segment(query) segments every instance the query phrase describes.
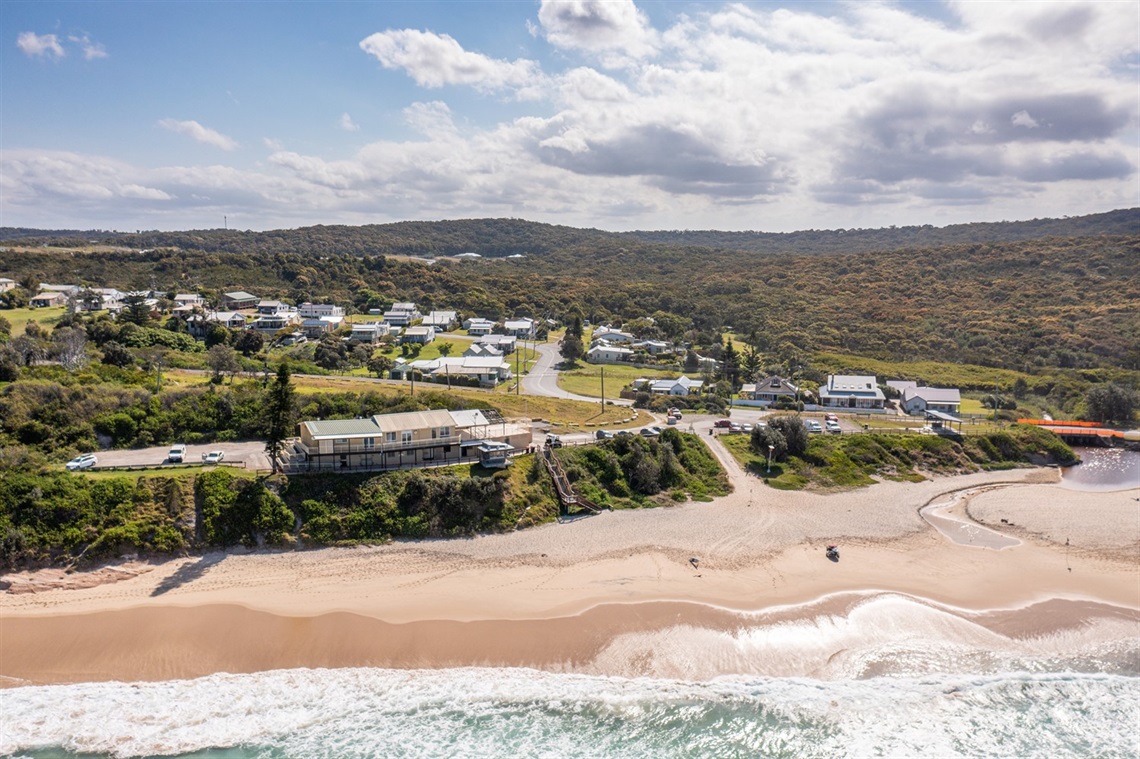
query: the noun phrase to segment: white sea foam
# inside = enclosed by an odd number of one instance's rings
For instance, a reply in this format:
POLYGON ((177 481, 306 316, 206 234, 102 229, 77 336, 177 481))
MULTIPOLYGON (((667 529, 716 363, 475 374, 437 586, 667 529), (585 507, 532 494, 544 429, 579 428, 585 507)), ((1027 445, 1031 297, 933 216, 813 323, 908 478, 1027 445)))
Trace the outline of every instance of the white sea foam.
POLYGON ((687 625, 662 630, 624 634, 613 638, 584 672, 689 679, 703 679, 730 674, 831 679, 844 679, 891 675, 922 675, 946 672, 977 674, 1006 671, 1043 671, 1070 670, 1140 674, 1140 664, 1123 653, 1139 649, 1136 622, 1111 619, 1093 619, 1080 626, 1029 639, 1009 638, 938 605, 894 593, 866 596, 843 615, 820 613, 791 621, 766 623, 762 614, 742 615, 743 624, 733 632, 687 625))
POLYGON ((1140 702, 1137 678, 1100 674, 1013 674, 831 681, 732 676, 705 682, 558 674, 516 669, 469 669, 443 670, 288 670, 249 675, 216 675, 196 680, 138 684, 109 683, 19 688, 5 691, 0 753, 7 754, 50 747, 114 757, 188 754, 216 747, 227 748, 226 756, 385 757, 414 756, 512 757, 533 756, 617 757, 730 756, 991 756, 1132 756, 1139 749, 1135 728, 1140 702))

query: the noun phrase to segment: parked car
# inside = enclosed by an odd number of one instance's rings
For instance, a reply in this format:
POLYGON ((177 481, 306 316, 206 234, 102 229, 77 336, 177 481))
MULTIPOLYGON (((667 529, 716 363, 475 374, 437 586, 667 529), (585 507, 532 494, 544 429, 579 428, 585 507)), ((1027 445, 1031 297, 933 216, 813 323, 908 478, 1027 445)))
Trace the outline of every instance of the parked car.
POLYGON ((823 432, 822 427, 818 421, 812 420, 807 420, 803 423, 805 427, 809 433, 819 433, 823 432))
POLYGON ((660 426, 652 426, 651 427, 647 427, 640 430, 640 434, 645 437, 655 437, 660 435, 663 430, 660 426))
POLYGON ((616 437, 622 437, 633 436, 634 432, 633 434, 630 430, 622 429, 624 430, 620 430, 616 433, 616 437))
POLYGON ((97 458, 95 454, 83 454, 66 463, 66 469, 69 471, 76 471, 89 469, 93 467, 97 464, 97 458))
POLYGON ((172 463, 183 463, 186 455, 187 447, 185 444, 174 444, 168 452, 167 460, 172 463))
POLYGON ((682 419, 682 411, 678 408, 674 407, 669 409, 668 415, 674 417, 678 419, 682 419))
POLYGON ((841 433, 842 431, 840 426, 837 421, 829 420, 825 422, 825 427, 828 433, 841 433))
POLYGON ((595 436, 598 440, 610 439, 614 437, 614 433, 610 431, 600 429, 596 431, 595 436))
POLYGON ((202 460, 205 465, 215 465, 224 460, 224 452, 219 450, 202 454, 202 460))
POLYGON ((729 428, 733 424, 730 419, 724 418, 726 419, 719 419, 714 423, 714 427, 719 428, 729 428))
POLYGON ((559 448, 563 447, 563 441, 558 435, 548 434, 546 440, 546 445, 552 448, 559 448))
POLYGON ((833 413, 826 413, 825 416, 825 420, 828 421, 838 422, 839 420, 837 415, 833 413))
POLYGON ((729 433, 738 433, 742 432, 742 424, 735 422, 731 422, 729 425, 729 433))
POLYGON ((740 425, 741 431, 746 434, 750 434, 753 430, 753 425, 749 423, 744 423, 740 425))

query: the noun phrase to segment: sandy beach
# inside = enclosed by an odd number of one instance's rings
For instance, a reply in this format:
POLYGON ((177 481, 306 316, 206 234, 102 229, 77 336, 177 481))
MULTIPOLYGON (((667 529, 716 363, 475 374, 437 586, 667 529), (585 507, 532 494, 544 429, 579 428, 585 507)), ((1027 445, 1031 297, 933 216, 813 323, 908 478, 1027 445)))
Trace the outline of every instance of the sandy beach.
MULTIPOLYGON (((879 617, 906 601, 895 625, 939 635, 997 636, 1004 645, 1080 629, 1115 638, 1140 633, 1140 490, 1092 494, 1061 489, 1053 470, 1029 469, 932 479, 921 483, 884 482, 861 490, 827 495, 776 491, 734 471, 735 493, 710 503, 604 514, 515 533, 467 539, 277 553, 216 553, 153 564, 128 564, 91 574, 8 575, 9 591, 0 595, 0 674, 5 685, 118 679, 157 680, 291 667, 512 665, 594 673, 696 675, 739 670, 740 661, 690 661, 663 655, 659 647, 682 631, 735 635, 742 629, 832 618, 867 625, 857 611, 879 603, 879 617), (950 493, 962 493, 957 514, 1017 539, 1017 545, 1000 550, 959 545, 929 525, 918 510, 950 493), (827 561, 823 549, 829 542, 841 545, 840 562, 827 561)), ((789 675, 825 666, 835 652, 807 652, 789 675)), ((761 668, 777 673, 782 665, 771 656, 761 668)))

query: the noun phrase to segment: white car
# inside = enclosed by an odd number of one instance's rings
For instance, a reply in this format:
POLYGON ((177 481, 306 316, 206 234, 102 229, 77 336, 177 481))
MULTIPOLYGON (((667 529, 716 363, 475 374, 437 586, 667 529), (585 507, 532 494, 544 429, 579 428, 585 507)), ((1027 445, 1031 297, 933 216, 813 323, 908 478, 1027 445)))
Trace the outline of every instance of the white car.
POLYGON ((812 420, 807 420, 803 423, 805 427, 809 433, 820 433, 823 431, 821 426, 818 421, 812 420))
POLYGON ((97 464, 97 458, 95 454, 83 454, 66 463, 66 469, 69 471, 76 471, 89 469, 93 467, 97 464))
POLYGON ((175 444, 170 449, 167 456, 167 460, 171 463, 184 463, 187 447, 185 444, 175 444))
POLYGON ((210 465, 215 465, 224 460, 224 452, 219 450, 220 451, 213 451, 202 454, 202 458, 203 464, 210 465))
POLYGON ((828 433, 841 433, 842 431, 840 426, 837 421, 827 420, 825 423, 825 427, 828 433))

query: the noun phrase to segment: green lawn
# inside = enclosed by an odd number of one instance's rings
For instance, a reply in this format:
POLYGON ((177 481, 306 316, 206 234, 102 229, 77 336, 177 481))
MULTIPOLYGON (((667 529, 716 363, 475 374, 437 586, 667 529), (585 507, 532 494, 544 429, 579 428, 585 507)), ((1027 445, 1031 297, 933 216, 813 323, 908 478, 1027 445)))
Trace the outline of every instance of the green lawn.
POLYGON ((28 321, 34 321, 41 325, 49 328, 61 319, 68 312, 65 306, 45 308, 20 308, 0 311, 0 315, 7 319, 11 324, 12 328, 11 333, 12 338, 24 335, 28 321))
POLYGON ((655 379, 660 378, 675 378, 681 373, 677 370, 655 369, 644 369, 631 366, 615 365, 598 365, 581 363, 577 369, 559 372, 558 381, 560 387, 569 392, 585 396, 601 397, 602 376, 604 372, 606 398, 617 398, 621 390, 635 380, 641 378, 655 379))
MULTIPOLYGON (((604 409, 597 403, 504 392, 494 393, 466 388, 453 388, 449 392, 445 384, 427 383, 416 383, 417 391, 448 392, 457 396, 490 404, 508 418, 519 419, 542 419, 550 421, 556 432, 590 431, 599 426, 611 429, 618 429, 644 425, 650 422, 649 416, 624 406, 606 405, 604 409)), ((383 395, 406 394, 410 389, 409 384, 363 383, 347 377, 303 377, 295 376, 291 379, 298 392, 306 393, 375 392, 383 395)), ((208 381, 205 377, 198 375, 185 375, 189 380, 208 381)))

